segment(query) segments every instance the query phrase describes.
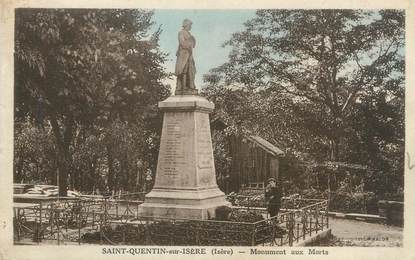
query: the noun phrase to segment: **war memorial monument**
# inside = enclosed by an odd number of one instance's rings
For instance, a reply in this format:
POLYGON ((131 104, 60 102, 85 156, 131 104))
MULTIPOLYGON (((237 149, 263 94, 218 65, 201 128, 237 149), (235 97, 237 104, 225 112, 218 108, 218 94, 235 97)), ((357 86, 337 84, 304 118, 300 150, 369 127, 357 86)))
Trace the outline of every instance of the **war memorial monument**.
POLYGON ((192 23, 186 18, 183 23, 183 28, 178 34, 179 42, 175 72, 177 79, 175 95, 170 97, 163 101, 159 102, 159 108, 164 114, 162 132, 155 183, 152 191, 145 196, 145 201, 139 208, 139 214, 143 216, 178 218, 205 219, 214 217, 216 207, 231 204, 225 200, 225 195, 218 187, 216 181, 209 118, 209 113, 213 111, 215 105, 199 95, 194 83, 196 70, 192 52, 196 42, 190 31, 192 23))

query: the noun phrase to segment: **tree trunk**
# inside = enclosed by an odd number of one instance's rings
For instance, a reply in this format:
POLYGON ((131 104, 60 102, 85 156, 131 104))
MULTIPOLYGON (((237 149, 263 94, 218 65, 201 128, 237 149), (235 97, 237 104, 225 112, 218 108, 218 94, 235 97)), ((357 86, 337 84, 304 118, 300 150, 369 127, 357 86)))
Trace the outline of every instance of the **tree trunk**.
POLYGON ((330 161, 338 161, 339 159, 339 149, 340 137, 337 136, 333 136, 330 140, 330 157, 329 155, 330 161))
POLYGON ((89 166, 89 178, 86 179, 88 179, 87 188, 88 191, 94 191, 94 187, 95 189, 97 188, 101 191, 104 189, 99 185, 100 183, 99 176, 97 176, 96 172, 96 168, 97 160, 98 159, 94 158, 89 166))
POLYGON ((65 151, 61 148, 59 148, 58 151, 59 155, 58 160, 58 176, 59 196, 66 197, 68 193, 67 192, 68 186, 68 182, 69 162, 69 151, 65 151))
POLYGON ((107 183, 109 191, 113 191, 114 189, 114 169, 113 164, 114 160, 113 159, 112 152, 111 152, 109 147, 107 145, 107 154, 108 170, 107 183))
POLYGON ((61 129, 55 117, 51 116, 50 122, 51 122, 53 132, 56 140, 58 153, 58 176, 59 196, 67 196, 68 180, 69 169, 70 161, 70 157, 69 146, 72 139, 73 124, 75 124, 71 118, 64 119, 63 134, 61 134, 61 129))

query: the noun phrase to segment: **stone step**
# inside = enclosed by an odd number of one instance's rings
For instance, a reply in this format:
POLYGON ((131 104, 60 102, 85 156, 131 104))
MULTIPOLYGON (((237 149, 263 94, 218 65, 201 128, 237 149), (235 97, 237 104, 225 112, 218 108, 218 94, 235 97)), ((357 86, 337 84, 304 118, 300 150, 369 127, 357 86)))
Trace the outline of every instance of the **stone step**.
POLYGON ((378 215, 369 214, 353 213, 347 213, 346 215, 345 213, 345 218, 348 219, 361 220, 373 222, 381 222, 386 221, 386 218, 378 215))

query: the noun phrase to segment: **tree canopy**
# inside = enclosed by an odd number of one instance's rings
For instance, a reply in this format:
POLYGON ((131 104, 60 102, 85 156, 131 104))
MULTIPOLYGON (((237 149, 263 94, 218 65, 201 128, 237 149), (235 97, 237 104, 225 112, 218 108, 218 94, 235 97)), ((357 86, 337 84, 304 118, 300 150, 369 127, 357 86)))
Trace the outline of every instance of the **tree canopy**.
POLYGON ((304 160, 339 161, 370 165, 377 175, 373 180, 382 180, 382 185, 388 185, 383 174, 399 175, 392 178, 399 184, 402 185, 403 167, 404 108, 404 51, 405 37, 404 12, 395 10, 258 10, 254 18, 246 22, 244 30, 233 34, 224 45, 232 48, 227 62, 211 71, 203 78, 208 85, 205 91, 206 95, 219 102, 218 107, 222 116, 228 119, 236 129, 262 135, 272 142, 283 145, 286 149, 301 153, 304 160), (251 116, 243 116, 234 110, 236 106, 241 113, 247 112, 251 116), (243 120, 245 128, 240 127, 243 120), (230 105, 233 100, 238 104, 230 105))
MULTIPOLYGON (((139 141, 143 143, 157 141, 157 135, 160 119, 157 113, 157 102, 168 95, 169 91, 161 82, 167 75, 162 66, 166 56, 159 49, 157 44, 160 30, 154 31, 151 11, 118 9, 16 9, 15 50, 15 115, 16 123, 26 120, 32 120, 39 127, 53 133, 59 173, 60 195, 66 195, 67 178, 71 171, 73 176, 79 174, 79 167, 74 167, 74 156, 84 156, 90 167, 96 168, 99 151, 104 151, 108 154, 126 155, 117 151, 122 143, 118 142, 114 139, 119 128, 130 127, 136 131, 134 136, 128 135, 129 140, 123 142, 139 141), (81 147, 94 150, 92 154, 78 155, 81 147)), ((145 144, 146 148, 138 149, 141 157, 152 147, 145 144)), ((139 160, 133 156, 135 161, 139 160)))

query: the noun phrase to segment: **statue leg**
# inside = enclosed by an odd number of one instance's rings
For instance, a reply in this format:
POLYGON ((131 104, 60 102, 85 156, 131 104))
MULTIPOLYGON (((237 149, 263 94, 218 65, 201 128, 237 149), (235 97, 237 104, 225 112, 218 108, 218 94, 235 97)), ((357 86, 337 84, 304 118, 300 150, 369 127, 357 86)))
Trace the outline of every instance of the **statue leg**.
POLYGON ((188 84, 187 86, 188 82, 187 78, 188 70, 188 64, 186 64, 183 71, 182 78, 182 89, 184 92, 188 90, 188 84))
POLYGON ((196 70, 195 66, 194 61, 192 58, 190 62, 189 60, 188 70, 187 71, 188 83, 189 89, 196 89, 195 82, 195 74, 196 70))
POLYGON ((181 75, 177 75, 176 88, 175 93, 176 95, 181 93, 179 92, 182 92, 182 87, 183 89, 182 82, 183 74, 179 74, 181 75))

